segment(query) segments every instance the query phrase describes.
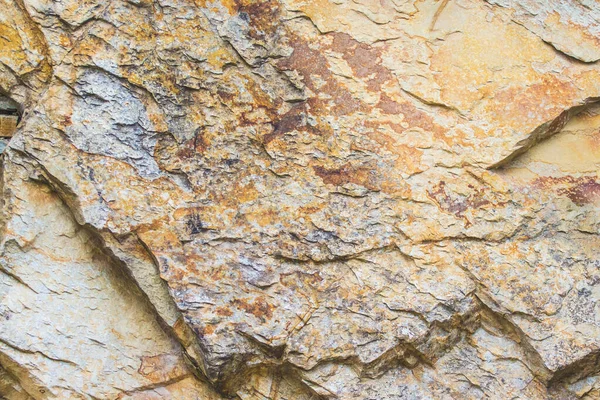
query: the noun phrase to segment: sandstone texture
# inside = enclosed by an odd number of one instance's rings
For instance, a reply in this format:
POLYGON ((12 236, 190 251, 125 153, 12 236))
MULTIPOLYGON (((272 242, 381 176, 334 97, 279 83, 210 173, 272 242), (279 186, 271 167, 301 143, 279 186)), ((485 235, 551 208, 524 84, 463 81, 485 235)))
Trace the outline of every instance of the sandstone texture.
POLYGON ((0 0, 0 332, 0 398, 11 400, 50 399, 362 400, 465 399, 600 399, 600 1, 587 0, 0 0))

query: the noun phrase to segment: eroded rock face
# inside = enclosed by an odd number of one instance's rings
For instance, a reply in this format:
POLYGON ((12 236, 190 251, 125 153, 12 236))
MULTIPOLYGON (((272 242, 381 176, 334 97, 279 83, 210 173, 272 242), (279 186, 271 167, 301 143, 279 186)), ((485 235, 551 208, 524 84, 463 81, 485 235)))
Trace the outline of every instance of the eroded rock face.
POLYGON ((101 1, 0 0, 0 92, 16 102, 23 114, 16 132, 3 155, 0 280, 0 394, 9 399, 482 399, 594 399, 600 397, 600 103, 600 5, 593 1, 440 1, 158 0, 101 1))

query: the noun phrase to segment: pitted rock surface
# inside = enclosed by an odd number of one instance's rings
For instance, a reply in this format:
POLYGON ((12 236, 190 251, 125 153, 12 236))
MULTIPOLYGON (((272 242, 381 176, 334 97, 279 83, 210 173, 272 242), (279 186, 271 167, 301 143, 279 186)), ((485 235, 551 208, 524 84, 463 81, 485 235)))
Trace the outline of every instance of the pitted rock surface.
POLYGON ((423 0, 85 0, 0 0, 0 95, 18 105, 20 122, 2 155, 0 251, 0 396, 9 399, 569 399, 600 399, 600 5, 597 1, 423 0))

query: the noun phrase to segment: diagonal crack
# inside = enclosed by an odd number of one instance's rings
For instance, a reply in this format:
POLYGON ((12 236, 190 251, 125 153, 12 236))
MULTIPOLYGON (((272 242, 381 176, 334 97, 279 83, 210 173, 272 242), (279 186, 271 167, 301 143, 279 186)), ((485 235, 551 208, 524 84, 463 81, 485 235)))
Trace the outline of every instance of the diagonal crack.
POLYGON ((26 354, 39 355, 47 359, 55 362, 59 362, 71 365, 76 367, 80 367, 76 363, 70 360, 60 358, 51 356, 39 350, 32 350, 23 348, 9 342, 1 338, 0 339, 0 344, 3 344, 8 347, 18 352, 26 354))
POLYGON ((503 167, 520 155, 526 152, 538 143, 551 137, 561 131, 564 127, 572 118, 596 103, 600 102, 600 97, 590 97, 585 99, 582 103, 567 109, 562 112, 555 118, 542 124, 527 135, 527 137, 517 143, 514 150, 509 154, 495 163, 487 167, 489 169, 495 169, 503 167))

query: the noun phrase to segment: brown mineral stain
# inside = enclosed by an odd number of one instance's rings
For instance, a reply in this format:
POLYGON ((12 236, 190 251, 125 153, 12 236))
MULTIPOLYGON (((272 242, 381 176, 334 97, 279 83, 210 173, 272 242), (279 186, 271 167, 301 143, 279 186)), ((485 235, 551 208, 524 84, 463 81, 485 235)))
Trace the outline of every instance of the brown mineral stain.
POLYGON ((237 6, 238 14, 246 13, 250 28, 248 35, 251 38, 260 41, 273 36, 277 30, 278 24, 273 22, 280 20, 280 12, 279 3, 268 0, 233 0, 237 6))
POLYGON ((389 96, 384 92, 381 92, 379 102, 374 106, 381 110, 383 114, 402 116, 402 124, 385 121, 371 120, 365 122, 365 126, 376 129, 382 126, 388 126, 396 132, 400 134, 409 129, 419 128, 427 132, 432 133, 435 139, 440 142, 443 142, 450 146, 457 145, 464 145, 462 139, 464 135, 457 135, 451 138, 448 134, 448 128, 445 128, 436 123, 430 114, 418 108, 407 99, 403 98, 396 99, 389 96))
POLYGON ((216 312, 217 315, 222 316, 228 317, 233 315, 233 313, 229 308, 223 307, 218 307, 215 312, 216 312))
POLYGON ((533 181, 533 186, 540 189, 550 188, 555 190, 557 194, 568 197, 572 202, 579 206, 597 202, 600 198, 600 184, 594 176, 575 177, 571 176, 566 176, 564 177, 540 177, 533 181))
POLYGON ((317 165, 313 165, 313 172, 322 179, 324 183, 339 186, 350 183, 353 183, 375 191, 379 190, 379 187, 376 183, 376 176, 374 170, 364 167, 354 167, 347 163, 340 167, 334 168, 329 168, 317 165))
POLYGON ((234 101, 235 101, 237 96, 236 93, 227 91, 225 90, 219 89, 218 91, 217 89, 217 94, 221 100, 228 104, 230 104, 234 101))
POLYGON ((399 103, 393 100, 383 91, 380 96, 380 99, 376 106, 378 108, 385 114, 396 115, 401 114, 402 108, 399 103))
POLYGON ((383 83, 392 81, 393 77, 392 73, 386 68, 382 66, 381 57, 382 51, 380 47, 376 47, 363 43, 357 41, 348 34, 335 32, 330 34, 334 37, 331 48, 335 52, 341 53, 343 58, 353 70, 356 77, 367 80, 367 88, 371 91, 380 91, 383 83))
POLYGON ((281 116, 276 118, 272 124, 273 128, 272 132, 263 136, 263 141, 266 145, 280 136, 292 131, 302 129, 314 131, 311 127, 306 124, 306 105, 304 102, 303 104, 297 105, 291 108, 288 112, 281 116))
POLYGON ((196 133, 194 137, 185 142, 178 147, 176 153, 177 157, 183 159, 187 159, 191 158, 195 156, 204 154, 210 145, 210 141, 205 131, 199 129, 196 133))
POLYGON ((310 98, 308 102, 312 109, 334 116, 347 115, 359 111, 366 111, 368 108, 353 96, 349 91, 331 72, 329 63, 321 51, 312 48, 302 39, 294 35, 290 35, 290 45, 294 50, 291 56, 280 60, 277 65, 281 70, 295 70, 304 78, 303 81, 307 87, 318 95, 310 98))
POLYGON ((235 307, 253 315, 264 323, 268 319, 272 319, 274 307, 266 301, 264 297, 260 296, 250 303, 247 299, 235 299, 231 302, 235 307))
MULTIPOLYGON (((460 218, 464 218, 464 215, 467 210, 477 210, 492 205, 492 204, 485 196, 483 189, 479 189, 469 184, 468 186, 471 192, 467 195, 457 195, 447 188, 446 182, 441 181, 432 188, 433 189, 427 191, 428 196, 443 210, 455 215, 460 218)), ((468 225, 470 225, 470 221, 466 221, 468 225)), ((498 203, 499 205, 503 203, 498 203)))

